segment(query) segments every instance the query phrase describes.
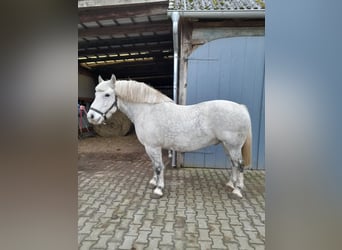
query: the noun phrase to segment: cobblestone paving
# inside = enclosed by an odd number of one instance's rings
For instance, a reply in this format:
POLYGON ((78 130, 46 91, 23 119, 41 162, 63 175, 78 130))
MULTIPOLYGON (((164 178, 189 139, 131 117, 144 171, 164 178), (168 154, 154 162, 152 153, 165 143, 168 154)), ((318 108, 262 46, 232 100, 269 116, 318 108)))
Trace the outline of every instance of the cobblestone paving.
POLYGON ((134 161, 127 161, 95 160, 86 167, 79 170, 79 216, 78 225, 79 249, 180 249, 265 249, 265 224, 264 171, 245 171, 245 182, 246 186, 243 199, 238 200, 233 198, 226 187, 229 171, 222 169, 210 169, 188 168, 174 169, 167 167, 165 174, 165 185, 164 196, 159 199, 151 199, 152 191, 149 187, 148 183, 152 175, 151 163, 145 159, 134 161))

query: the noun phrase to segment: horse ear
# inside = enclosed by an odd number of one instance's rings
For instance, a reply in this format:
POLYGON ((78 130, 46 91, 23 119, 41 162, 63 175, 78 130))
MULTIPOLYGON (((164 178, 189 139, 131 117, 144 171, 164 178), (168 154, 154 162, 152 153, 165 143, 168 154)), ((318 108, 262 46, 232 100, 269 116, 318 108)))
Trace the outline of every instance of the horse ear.
POLYGON ((116 78, 114 74, 112 74, 111 79, 112 83, 115 84, 116 80, 116 78))
POLYGON ((98 77, 98 81, 99 83, 103 81, 104 81, 100 75, 98 77))

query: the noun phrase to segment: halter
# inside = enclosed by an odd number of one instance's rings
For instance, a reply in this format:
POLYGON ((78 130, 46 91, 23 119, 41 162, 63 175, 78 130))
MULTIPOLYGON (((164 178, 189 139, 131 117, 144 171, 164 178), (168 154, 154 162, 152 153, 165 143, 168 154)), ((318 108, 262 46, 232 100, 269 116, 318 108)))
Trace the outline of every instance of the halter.
POLYGON ((106 116, 109 111, 114 107, 118 108, 117 107, 117 99, 115 95, 115 100, 113 104, 104 112, 101 112, 100 110, 90 107, 90 110, 92 110, 98 113, 102 116, 103 116, 104 120, 108 119, 106 117, 106 116))

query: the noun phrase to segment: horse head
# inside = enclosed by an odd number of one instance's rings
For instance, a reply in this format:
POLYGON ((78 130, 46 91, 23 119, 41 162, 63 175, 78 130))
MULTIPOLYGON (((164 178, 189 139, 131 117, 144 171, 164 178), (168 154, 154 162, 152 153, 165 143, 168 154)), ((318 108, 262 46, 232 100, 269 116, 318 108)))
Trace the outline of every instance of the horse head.
POLYGON ((87 115, 88 121, 93 124, 98 125, 103 123, 113 115, 118 109, 117 104, 117 98, 115 94, 114 88, 116 80, 114 73, 108 81, 104 81, 101 76, 97 77, 99 82, 95 89, 95 98, 93 102, 90 107, 89 111, 87 115))

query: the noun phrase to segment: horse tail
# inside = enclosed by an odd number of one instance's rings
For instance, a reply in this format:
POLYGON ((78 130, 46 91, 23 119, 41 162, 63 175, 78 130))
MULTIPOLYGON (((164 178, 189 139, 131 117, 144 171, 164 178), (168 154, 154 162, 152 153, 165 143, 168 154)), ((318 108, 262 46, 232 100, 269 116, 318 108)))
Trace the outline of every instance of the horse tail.
POLYGON ((244 166, 249 166, 251 164, 252 154, 252 134, 251 127, 248 132, 247 137, 242 147, 242 155, 244 163, 244 166))

